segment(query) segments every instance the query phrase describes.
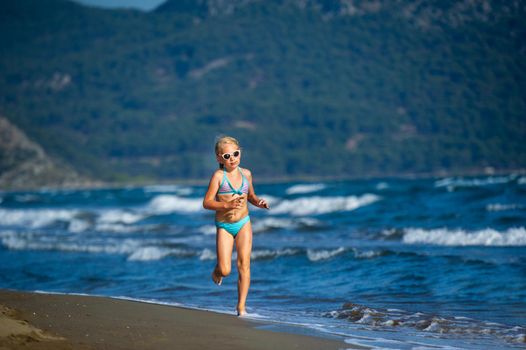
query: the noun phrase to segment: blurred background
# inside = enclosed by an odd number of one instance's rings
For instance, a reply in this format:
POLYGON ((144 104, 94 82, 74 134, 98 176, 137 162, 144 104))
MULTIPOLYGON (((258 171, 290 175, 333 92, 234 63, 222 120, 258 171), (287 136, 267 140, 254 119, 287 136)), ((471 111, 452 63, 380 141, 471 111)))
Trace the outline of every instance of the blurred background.
POLYGON ((261 180, 324 178, 351 178, 377 176, 474 174, 519 171, 526 165, 526 21, 526 5, 524 1, 316 0, 165 0, 3 0, 0 7, 0 188, 90 185, 101 183, 146 183, 182 180, 205 181, 216 166, 213 153, 214 138, 224 133, 238 138, 245 150, 243 165, 253 170, 261 180))

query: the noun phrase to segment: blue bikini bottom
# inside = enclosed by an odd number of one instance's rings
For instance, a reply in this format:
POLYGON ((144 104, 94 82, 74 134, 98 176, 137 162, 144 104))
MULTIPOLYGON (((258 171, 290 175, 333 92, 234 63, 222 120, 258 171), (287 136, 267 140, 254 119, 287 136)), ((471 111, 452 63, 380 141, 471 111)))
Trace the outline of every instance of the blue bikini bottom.
POLYGON ((239 221, 230 223, 226 222, 217 222, 216 220, 215 224, 217 228, 222 228, 224 229, 234 237, 238 234, 241 229, 246 223, 250 221, 250 217, 247 215, 239 221))

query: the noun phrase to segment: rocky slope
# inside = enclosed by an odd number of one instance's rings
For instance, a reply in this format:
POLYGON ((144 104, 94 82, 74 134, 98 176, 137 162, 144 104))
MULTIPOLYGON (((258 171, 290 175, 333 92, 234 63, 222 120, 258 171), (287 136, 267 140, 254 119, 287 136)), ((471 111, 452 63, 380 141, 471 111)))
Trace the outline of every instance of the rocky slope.
POLYGON ((19 129, 11 123, 5 117, 0 117, 0 190, 11 190, 44 187, 67 187, 90 186, 98 184, 85 177, 81 176, 70 167, 54 160, 43 150, 41 146, 32 141, 19 129))

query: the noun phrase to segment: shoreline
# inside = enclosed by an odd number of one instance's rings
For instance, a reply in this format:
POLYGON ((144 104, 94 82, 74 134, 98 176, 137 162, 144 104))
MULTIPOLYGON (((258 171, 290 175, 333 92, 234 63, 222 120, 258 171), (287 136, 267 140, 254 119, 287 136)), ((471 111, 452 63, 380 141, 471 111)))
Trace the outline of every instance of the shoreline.
POLYGON ((56 350, 69 349, 166 349, 172 348, 191 349, 281 349, 342 349, 359 348, 345 343, 343 338, 328 335, 324 337, 314 331, 301 329, 292 325, 282 325, 271 322, 208 311, 142 301, 107 297, 70 294, 52 294, 40 292, 30 292, 0 289, 0 348, 5 347, 16 350, 27 349, 56 350))
MULTIPOLYGON (((328 182, 351 181, 388 180, 419 180, 445 178, 492 176, 526 176, 526 169, 492 169, 489 171, 486 169, 474 169, 469 171, 449 172, 413 173, 398 173, 372 174, 360 176, 286 176, 271 178, 258 178, 258 183, 263 185, 289 183, 290 182, 328 182)), ((159 180, 146 180, 114 182, 109 182, 94 180, 90 184, 85 182, 77 184, 55 185, 35 187, 30 186, 21 188, 0 188, 0 193, 35 191, 99 190, 108 190, 128 188, 140 188, 150 186, 207 186, 209 179, 161 179, 159 180)))

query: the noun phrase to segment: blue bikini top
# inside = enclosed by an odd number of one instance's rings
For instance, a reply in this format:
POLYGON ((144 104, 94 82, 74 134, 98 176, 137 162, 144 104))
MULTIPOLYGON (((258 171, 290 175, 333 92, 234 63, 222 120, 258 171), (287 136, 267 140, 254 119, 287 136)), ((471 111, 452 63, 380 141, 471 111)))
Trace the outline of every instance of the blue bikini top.
POLYGON ((239 171, 241 174, 242 178, 242 182, 239 188, 237 189, 234 188, 228 178, 225 169, 223 169, 223 178, 221 183, 219 187, 218 194, 236 194, 240 195, 244 194, 248 194, 249 188, 248 179, 247 181, 240 167, 238 167, 239 171))

